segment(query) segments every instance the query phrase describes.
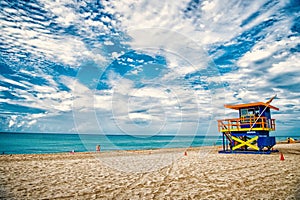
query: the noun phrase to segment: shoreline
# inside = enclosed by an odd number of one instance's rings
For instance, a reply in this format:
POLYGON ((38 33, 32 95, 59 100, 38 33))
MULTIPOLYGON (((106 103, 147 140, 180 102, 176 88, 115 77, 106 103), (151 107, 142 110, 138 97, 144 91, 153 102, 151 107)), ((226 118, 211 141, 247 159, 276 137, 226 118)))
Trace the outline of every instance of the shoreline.
MULTIPOLYGON (((54 155, 59 154, 57 155, 62 155, 67 154, 65 155, 74 154, 102 154, 119 153, 123 152, 132 153, 143 153, 152 152, 163 151, 167 152, 182 151, 196 150, 203 149, 221 149, 223 145, 211 145, 209 146, 198 146, 182 147, 162 148, 144 149, 118 150, 107 150, 98 152, 96 151, 73 151, 75 152, 69 151, 58 152, 42 153, 4 153, 0 154, 0 158, 2 156, 22 155, 26 156, 29 155, 54 155)), ((300 140, 296 140, 295 142, 289 143, 286 141, 278 141, 274 147, 276 149, 276 145, 285 144, 295 144, 300 143, 300 140)))
POLYGON ((167 148, 147 149, 126 150, 120 150, 102 151, 98 152, 96 151, 74 152, 63 152, 45 153, 15 154, 1 154, 0 157, 17 157, 24 156, 24 158, 29 157, 31 158, 36 157, 46 157, 67 156, 73 156, 77 155, 86 156, 96 156, 94 155, 108 156, 113 155, 113 156, 130 154, 135 155, 142 154, 144 155, 162 153, 172 153, 177 152, 182 153, 191 151, 204 150, 217 150, 221 149, 222 146, 218 145, 214 146, 204 146, 190 147, 184 148, 180 147, 174 148, 167 148))
MULTIPOLYGON (((219 150, 222 150, 222 146, 217 145, 215 146, 204 146, 183 148, 177 147, 179 148, 167 148, 153 149, 131 150, 118 150, 98 152, 94 151, 86 152, 68 152, 46 153, 19 154, 4 154, 0 155, 0 162, 22 160, 20 161, 33 160, 48 160, 55 159, 53 160, 64 159, 74 159, 95 158, 99 157, 104 158, 126 156, 136 156, 141 155, 148 156, 146 155, 165 154, 170 154, 175 153, 181 157, 192 152, 196 152, 204 154, 204 155, 208 154, 212 154, 223 155, 218 153, 219 150)), ((300 142, 290 143, 284 142, 280 142, 282 143, 277 143, 274 147, 275 150, 278 150, 278 152, 274 152, 270 154, 245 154, 241 153, 233 154, 223 154, 226 155, 235 155, 239 156, 244 155, 266 155, 264 156, 273 155, 277 155, 281 153, 286 153, 286 152, 300 155, 300 142)))
MULTIPOLYGON (((205 148, 216 147, 220 147, 223 145, 205 145, 203 146, 197 146, 181 147, 163 148, 156 148, 138 149, 131 149, 117 150, 111 149, 113 150, 106 150, 98 152, 96 150, 94 151, 75 151, 74 150, 74 154, 83 153, 101 153, 120 152, 138 152, 149 151, 170 150, 183 150, 192 149, 205 148)), ((58 152, 40 153, 8 153, 4 152, 4 154, 0 154, 0 156, 7 155, 39 155, 64 154, 72 154, 73 152, 71 151, 61 151, 63 152, 58 152)))
MULTIPOLYGON (((100 153, 119 152, 134 152, 153 151, 166 150, 170 150, 172 151, 176 149, 177 150, 186 150, 190 149, 207 148, 220 148, 223 146, 221 145, 207 145, 202 146, 198 146, 182 147, 162 148, 142 149, 137 149, 125 150, 127 149, 121 150, 109 150, 101 151, 100 153)), ((40 153, 10 153, 2 152, 0 155, 0 156, 7 155, 39 155, 64 154, 68 154, 73 153, 70 151, 61 151, 63 152, 58 152, 40 153)), ((290 143, 289 143, 286 141, 277 141, 275 147, 279 144, 291 144, 300 143, 300 140, 295 140, 294 142, 290 143)), ((79 153, 98 153, 100 152, 92 151, 74 151, 74 153, 78 154, 79 153)))

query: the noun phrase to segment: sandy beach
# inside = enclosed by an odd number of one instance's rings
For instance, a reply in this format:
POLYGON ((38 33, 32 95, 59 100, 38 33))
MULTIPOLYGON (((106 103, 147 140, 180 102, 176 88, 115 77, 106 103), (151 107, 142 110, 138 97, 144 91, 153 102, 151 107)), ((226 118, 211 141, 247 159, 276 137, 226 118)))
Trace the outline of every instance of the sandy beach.
POLYGON ((185 149, 149 150, 145 151, 90 153, 69 153, 34 155, 0 155, 0 198, 5 199, 300 199, 300 143, 293 144, 277 144, 275 148, 284 154, 285 161, 280 161, 280 153, 274 153, 270 155, 242 154, 217 154, 219 147, 204 147, 188 149, 184 155, 185 149))

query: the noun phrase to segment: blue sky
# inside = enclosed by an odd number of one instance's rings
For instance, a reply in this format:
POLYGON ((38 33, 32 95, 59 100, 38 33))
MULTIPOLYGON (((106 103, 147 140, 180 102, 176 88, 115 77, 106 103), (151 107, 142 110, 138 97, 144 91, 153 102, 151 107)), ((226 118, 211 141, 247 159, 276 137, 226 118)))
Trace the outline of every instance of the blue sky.
POLYGON ((272 113, 277 122, 277 135, 299 135, 300 109, 299 105, 300 61, 300 3, 296 0, 273 0, 239 1, 235 0, 173 1, 107 1, 38 0, 34 1, 0 1, 0 11, 1 28, 0 85, 0 131, 36 132, 89 133, 115 133, 152 135, 161 134, 217 134, 216 119, 237 117, 236 111, 224 109, 223 104, 232 104, 264 101, 276 94, 278 98, 271 103, 281 109, 272 113))

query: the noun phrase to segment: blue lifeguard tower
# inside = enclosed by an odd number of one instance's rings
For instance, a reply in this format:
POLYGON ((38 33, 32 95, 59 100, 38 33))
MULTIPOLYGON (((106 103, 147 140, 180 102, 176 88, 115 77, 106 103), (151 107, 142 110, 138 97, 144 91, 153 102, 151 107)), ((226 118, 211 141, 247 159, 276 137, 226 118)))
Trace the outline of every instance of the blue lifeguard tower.
POLYGON ((275 131, 275 119, 271 119, 271 109, 276 110, 280 109, 269 104, 277 96, 275 96, 265 103, 263 102, 258 102, 245 104, 233 105, 223 105, 227 108, 233 109, 239 111, 239 118, 228 119, 218 120, 218 130, 222 133, 223 139, 223 150, 219 151, 219 153, 249 153, 268 154, 272 152, 276 152, 272 148, 276 143, 275 137, 270 136, 269 133, 271 131, 275 131))

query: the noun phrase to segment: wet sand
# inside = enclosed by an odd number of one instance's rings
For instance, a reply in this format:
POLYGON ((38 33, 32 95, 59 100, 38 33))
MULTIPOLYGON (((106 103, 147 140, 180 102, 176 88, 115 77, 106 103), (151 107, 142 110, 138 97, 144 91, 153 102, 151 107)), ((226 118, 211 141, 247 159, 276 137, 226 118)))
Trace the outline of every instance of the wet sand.
POLYGON ((204 147, 187 149, 187 156, 184 155, 185 149, 172 149, 123 152, 77 153, 72 154, 68 153, 35 155, 0 155, 0 198, 7 199, 300 199, 300 143, 294 144, 277 144, 275 148, 283 153, 285 160, 281 162, 279 153, 274 153, 270 155, 242 154, 218 154, 219 147, 204 147))

